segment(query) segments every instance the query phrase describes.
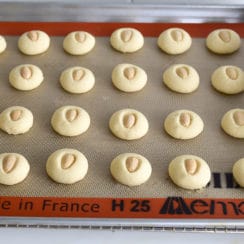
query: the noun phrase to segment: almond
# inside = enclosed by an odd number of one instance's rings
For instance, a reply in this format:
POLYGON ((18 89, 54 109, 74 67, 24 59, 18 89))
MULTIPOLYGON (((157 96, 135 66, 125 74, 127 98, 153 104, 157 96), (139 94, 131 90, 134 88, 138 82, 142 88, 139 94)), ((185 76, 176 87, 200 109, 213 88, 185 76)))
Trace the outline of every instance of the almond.
POLYGON ((225 30, 226 31, 221 31, 219 32, 219 36, 222 41, 227 43, 231 41, 231 36, 230 32, 225 30))
POLYGON ((127 67, 129 68, 125 68, 124 72, 124 76, 129 80, 135 79, 134 78, 136 74, 136 68, 134 67, 127 67))
POLYGON ((3 167, 3 171, 6 173, 10 173, 14 168, 16 164, 17 160, 16 156, 9 154, 11 155, 6 156, 3 160, 3 164, 2 162, 3 166, 1 167, 3 167))
POLYGON ((79 113, 77 109, 69 109, 66 113, 66 119, 70 122, 74 121, 78 116, 79 113))
POLYGON ((135 157, 128 157, 126 160, 126 166, 127 170, 131 173, 137 171, 140 165, 140 160, 135 157))
POLYGON ((28 38, 32 41, 37 41, 39 39, 39 35, 38 31, 29 31, 27 34, 28 38))
POLYGON ((66 154, 62 157, 61 162, 61 166, 63 169, 67 169, 69 168, 75 163, 76 159, 75 155, 71 154, 66 154))
POLYGON ((185 79, 189 76, 189 71, 187 67, 180 67, 176 69, 176 73, 180 78, 185 79))
POLYGON ((240 126, 244 126, 244 112, 243 110, 239 110, 239 111, 234 112, 233 117, 236 124, 240 126))
POLYGON ((84 78, 85 73, 83 69, 78 69, 74 70, 72 74, 73 80, 78 81, 82 80, 83 76, 84 78))
POLYGON ((125 30, 121 32, 121 37, 122 41, 127 42, 131 40, 133 33, 133 31, 129 30, 125 30))
POLYGON ((230 79, 235 80, 238 78, 238 70, 232 67, 230 68, 231 67, 227 68, 226 69, 226 74, 230 79))
POLYGON ((179 120, 180 120, 180 124, 185 127, 189 127, 191 123, 191 115, 188 113, 181 113, 179 120))
POLYGON ((83 43, 86 39, 86 34, 83 32, 76 32, 75 35, 76 42, 77 41, 81 43, 83 43))
POLYGON ((194 159, 186 159, 185 162, 185 167, 188 174, 192 175, 196 174, 196 173, 198 169, 198 164, 196 160, 194 159))
POLYGON ((174 41, 179 42, 183 40, 183 35, 182 31, 178 30, 173 30, 171 33, 171 35, 174 41))
POLYGON ((20 119, 22 114, 22 110, 16 109, 18 110, 15 110, 11 111, 10 116, 10 117, 12 121, 16 121, 20 119))
POLYGON ((125 127, 129 129, 133 127, 135 125, 136 121, 136 116, 133 114, 128 114, 124 116, 123 123, 125 127))
POLYGON ((20 70, 20 76, 21 74, 22 78, 27 79, 27 80, 31 78, 32 74, 32 69, 31 68, 27 66, 23 66, 20 70))

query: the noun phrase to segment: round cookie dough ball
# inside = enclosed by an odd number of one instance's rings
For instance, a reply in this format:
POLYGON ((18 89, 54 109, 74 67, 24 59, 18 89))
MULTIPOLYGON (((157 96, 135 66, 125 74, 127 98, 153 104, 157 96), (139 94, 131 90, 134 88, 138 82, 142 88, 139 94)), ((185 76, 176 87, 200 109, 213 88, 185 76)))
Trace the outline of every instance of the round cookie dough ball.
POLYGON ((118 51, 119 51, 123 53, 132 53, 137 51, 143 47, 144 43, 144 39, 142 34, 137 29, 131 28, 121 28, 116 30, 111 34, 110 41, 112 47, 118 51))
POLYGON ((191 37, 184 29, 178 28, 169 28, 161 33, 158 38, 157 43, 160 49, 169 54, 175 55, 177 54, 181 54, 185 52, 191 47, 192 41, 191 37))
POLYGON ((56 151, 50 155, 47 161, 46 166, 46 171, 50 178, 56 182, 58 183, 67 184, 72 184, 77 182, 83 179, 87 173, 88 169, 88 161, 86 157, 82 153, 77 150, 73 149, 69 149, 65 148, 66 149, 61 149, 56 151))
POLYGON ((24 54, 29 55, 37 55, 43 53, 47 51, 50 45, 50 39, 48 35, 44 32, 39 30, 32 30, 28 32, 26 32, 19 37, 18 43, 18 47, 20 51, 24 54))
POLYGON ((51 119, 51 124, 53 129, 59 134, 65 136, 77 136, 87 131, 90 125, 90 117, 88 113, 83 109, 81 107, 75 106, 65 106, 58 108, 54 113, 51 119))
POLYGON ((44 77, 42 72, 40 68, 34 65, 30 64, 25 64, 14 67, 10 72, 9 77, 9 81, 11 85, 15 88, 19 90, 26 91, 34 89, 38 87, 43 81, 44 77))
POLYGON ((78 94, 85 93, 91 90, 94 86, 95 82, 95 78, 94 74, 90 70, 83 67, 75 66, 77 67, 72 67, 67 69, 63 71, 60 77, 60 81, 61 85, 64 89, 65 90, 71 93, 78 94))
POLYGON ((228 54, 232 53, 236 51, 240 48, 240 42, 241 44, 240 36, 234 31, 230 29, 218 29, 213 31, 207 36, 206 43, 207 48, 211 51, 218 54, 228 54))
POLYGON ((234 163, 232 170, 233 175, 236 182, 242 187, 244 187, 244 158, 239 159, 237 162, 234 163))
POLYGON ((144 136, 148 131, 149 125, 147 120, 145 116, 140 112, 136 110, 132 109, 123 109, 114 113, 111 117, 109 122, 109 126, 112 133, 117 137, 124 140, 133 140, 138 139, 144 136))
POLYGON ((150 162, 144 157, 138 154, 134 153, 125 153, 118 155, 116 158, 115 157, 111 163, 110 167, 110 171, 115 180, 116 180, 122 184, 129 186, 136 186, 140 185, 144 183, 150 178, 152 170, 150 162))
POLYGON ((224 131, 229 135, 236 138, 244 138, 244 109, 237 108, 235 109, 229 110, 223 117, 221 121, 221 126, 224 131))
POLYGON ((194 91, 198 88, 200 79, 197 71, 191 66, 184 64, 175 64, 177 65, 173 65, 166 69, 163 75, 163 81, 166 86, 172 90, 181 93, 190 93, 194 91))
POLYGON ((211 173, 210 169, 208 165, 202 158, 192 155, 181 155, 172 160, 169 165, 168 170, 169 175, 172 181, 178 186, 185 189, 194 190, 200 189, 205 187, 209 182, 211 178, 211 173))
POLYGON ((242 70, 238 67, 234 66, 227 65, 229 66, 222 66, 216 69, 213 73, 211 77, 212 84, 214 88, 220 92, 227 94, 236 94, 244 91, 244 74, 242 70))
POLYGON ((0 114, 0 128, 4 131, 9 134, 17 135, 18 134, 22 134, 28 132, 33 125, 33 115, 31 111, 24 107, 18 106, 14 106, 6 109, 0 114))
POLYGON ((63 45, 64 50, 68 53, 72 55, 83 55, 88 53, 94 48, 95 44, 95 38, 90 33, 83 31, 76 31, 70 33, 64 38, 63 45))
POLYGON ((0 54, 5 51, 5 50, 7 46, 7 45, 6 41, 4 37, 0 35, 0 54))
POLYGON ((26 158, 20 154, 14 153, 2 153, 4 154, 0 154, 0 184, 8 185, 12 185, 17 184, 23 181, 28 175, 30 170, 30 166, 26 158))
POLYGON ((115 87, 122 91, 127 92, 135 92, 140 90, 146 85, 147 81, 147 75, 145 71, 141 68, 135 65, 129 64, 119 64, 113 69, 112 74, 112 81, 115 87))
POLYGON ((167 133, 171 136, 177 139, 191 139, 197 136, 203 131, 204 125, 204 124, 200 116, 192 111, 188 110, 176 110, 168 115, 165 120, 164 123, 164 128, 167 133))

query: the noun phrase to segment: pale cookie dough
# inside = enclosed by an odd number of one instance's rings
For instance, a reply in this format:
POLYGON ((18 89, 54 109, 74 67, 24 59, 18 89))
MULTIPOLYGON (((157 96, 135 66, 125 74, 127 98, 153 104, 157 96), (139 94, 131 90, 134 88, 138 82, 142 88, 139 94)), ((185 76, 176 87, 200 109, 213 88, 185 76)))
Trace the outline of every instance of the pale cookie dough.
POLYGON ((28 175, 30 170, 30 166, 26 158, 20 154, 14 153, 2 153, 4 154, 0 154, 0 184, 8 185, 12 185, 17 184, 23 181, 28 175))
POLYGON ((240 44, 241 42, 239 34, 234 31, 230 29, 218 29, 213 31, 207 36, 206 43, 207 48, 213 52, 219 54, 227 54, 232 53, 236 51, 240 48, 240 44))
POLYGON ((86 157, 82 153, 77 150, 73 149, 69 149, 65 148, 66 149, 61 149, 56 151, 50 155, 46 163, 46 171, 50 178, 53 180, 58 183, 67 184, 72 184, 77 182, 83 179, 87 173, 88 169, 88 161, 86 157))
POLYGON ((0 35, 0 54, 5 51, 5 50, 7 46, 7 45, 6 41, 4 37, 0 35))
POLYGON ((18 134, 22 134, 28 132, 33 125, 33 115, 31 111, 24 107, 18 106, 14 106, 6 109, 0 114, 0 128, 4 131, 9 134, 17 135, 18 134))
POLYGON ((135 92, 140 90, 146 85, 147 81, 147 75, 145 71, 141 68, 135 65, 129 64, 119 64, 113 69, 112 74, 112 81, 115 87, 122 91, 127 92, 135 92))
POLYGON ((232 170, 233 175, 236 182, 242 187, 244 187, 244 158, 239 159, 237 162, 234 163, 232 170))
POLYGON ((212 84, 214 88, 220 92, 227 94, 236 94, 244 91, 244 74, 242 70, 238 67, 234 66, 227 65, 229 66, 222 66, 216 69, 213 73, 211 77, 212 84))
POLYGON ((192 155, 181 155, 172 160, 169 165, 168 170, 169 175, 172 181, 178 186, 185 189, 194 190, 200 189, 205 187, 209 182, 211 178, 211 172, 209 167, 207 163, 202 158, 192 155))
POLYGON ((200 79, 197 71, 191 66, 184 64, 177 64, 171 66, 164 71, 163 76, 163 81, 166 86, 172 90, 181 93, 190 93, 194 91, 198 88, 200 79))
POLYGON ((136 186, 140 185, 144 183, 150 178, 152 170, 150 162, 144 157, 138 154, 134 153, 125 153, 118 155, 116 158, 115 157, 111 163, 110 167, 110 171, 115 180, 116 180, 122 184, 129 186, 136 186))
POLYGON ((47 51, 50 45, 50 39, 48 35, 44 32, 39 30, 32 30, 28 32, 26 32, 19 37, 18 43, 18 47, 21 52, 27 55, 35 55, 43 53, 47 51))
POLYGON ((95 82, 95 78, 94 74, 90 70, 83 67, 75 66, 77 67, 72 67, 67 69, 63 71, 60 77, 60 81, 61 85, 64 89, 65 90, 71 93, 78 94, 85 93, 91 90, 94 86, 95 82))
POLYGON ((117 137, 121 139, 128 140, 133 140, 138 139, 144 136, 148 131, 149 125, 147 120, 145 116, 140 112, 136 110, 132 109, 123 109, 114 113, 111 117, 109 122, 109 126, 112 133, 117 137))
POLYGON ((224 131, 229 135, 236 138, 244 138, 244 109, 236 108, 238 109, 233 109, 228 111, 223 117, 221 121, 221 126, 224 131))
POLYGON ((181 54, 185 52, 191 47, 192 41, 191 37, 184 29, 178 28, 171 28, 164 31, 160 34, 158 38, 157 43, 160 49, 169 54, 175 55, 177 54, 181 54))
POLYGON ((203 131, 204 125, 203 121, 202 120, 199 115, 192 111, 188 110, 178 110, 169 114, 166 118, 164 122, 164 128, 167 133, 171 136, 177 139, 191 139, 197 136, 203 131))
POLYGON ((34 65, 30 64, 25 64, 14 67, 10 72, 9 77, 9 81, 11 85, 15 88, 19 90, 26 91, 34 89, 38 87, 43 81, 44 77, 42 72, 40 68, 34 65))
POLYGON ((121 28, 116 30, 111 34, 110 41, 112 47, 118 51, 122 52, 123 53, 132 53, 137 51, 143 47, 144 43, 144 38, 142 34, 137 29, 131 28, 121 28))
POLYGON ((55 131, 61 135, 66 136, 77 136, 87 131, 90 125, 90 117, 88 113, 83 109, 81 107, 75 106, 64 106, 59 108, 54 112, 54 113, 51 119, 51 123, 52 127, 55 131))
POLYGON ((64 38, 63 45, 64 50, 68 53, 72 55, 83 55, 88 53, 94 48, 95 44, 95 38, 90 33, 83 31, 76 31, 70 33, 64 38))

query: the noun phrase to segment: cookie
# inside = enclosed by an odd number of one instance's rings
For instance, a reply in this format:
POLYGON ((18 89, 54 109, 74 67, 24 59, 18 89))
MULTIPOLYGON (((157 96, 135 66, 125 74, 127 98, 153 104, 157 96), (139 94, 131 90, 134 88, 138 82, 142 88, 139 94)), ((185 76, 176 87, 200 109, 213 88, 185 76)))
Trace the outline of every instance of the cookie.
POLYGON ((7 46, 7 45, 6 41, 4 37, 0 35, 0 54, 4 52, 7 46))
POLYGON ((25 64, 14 67, 10 72, 9 77, 9 81, 11 85, 15 88, 19 90, 25 91, 32 90, 38 87, 43 82, 44 78, 43 74, 40 68, 34 65, 30 64, 25 64))
POLYGON ((185 189, 194 190, 200 189, 205 187, 209 182, 211 178, 211 172, 209 167, 207 163, 202 158, 192 155, 181 155, 172 160, 169 165, 168 170, 169 175, 172 181, 178 186, 185 189))
POLYGON ((132 109, 123 109, 114 113, 111 117, 109 122, 109 126, 112 133, 117 137, 124 140, 133 140, 138 139, 144 136, 145 136, 148 131, 149 125, 146 117, 140 112, 136 110, 132 109))
POLYGON ((221 126, 224 131, 229 135, 236 138, 244 138, 244 109, 237 108, 235 109, 229 110, 222 118, 221 122, 221 126))
POLYGON ((141 68, 135 65, 129 64, 119 64, 113 69, 112 74, 112 81, 114 86, 120 90, 126 92, 135 92, 140 90, 146 85, 147 81, 147 75, 145 71, 141 68))
POLYGON ((66 149, 61 149, 56 151, 50 155, 46 163, 46 171, 49 177, 54 181, 58 183, 67 184, 72 184, 77 182, 83 179, 87 173, 88 169, 88 161, 86 157, 82 153, 77 150, 73 149, 69 149, 65 148, 66 149))
POLYGON ((202 120, 199 115, 192 111, 188 110, 176 110, 168 115, 165 120, 164 123, 164 128, 167 133, 171 136, 177 139, 191 139, 197 136, 203 131, 204 125, 203 121, 202 120))
POLYGON ((65 136, 77 136, 87 131, 90 125, 90 117, 88 113, 83 109, 81 107, 75 106, 65 106, 58 108, 54 113, 51 119, 51 124, 53 129, 59 134, 65 136))
POLYGON ((144 38, 142 34, 137 29, 131 28, 121 28, 116 30, 115 30, 112 34, 110 38, 110 43, 113 48, 118 51, 124 53, 131 53, 135 52, 139 50, 143 47, 144 43, 144 38))
POLYGON ((150 178, 152 170, 150 162, 144 157, 138 154, 134 153, 125 153, 119 155, 115 158, 113 160, 111 163, 110 167, 110 171, 114 179, 118 181, 120 183, 129 186, 136 186, 140 185, 144 183, 150 178))
POLYGON ((66 52, 72 55, 83 55, 88 53, 94 48, 95 44, 95 40, 94 36, 87 32, 83 31, 75 31, 70 33, 64 38, 63 43, 63 47, 66 52))
POLYGON ((72 67, 67 69, 63 71, 60 77, 60 83, 63 88, 68 92, 72 93, 77 94, 85 93, 89 91, 94 87, 95 83, 95 78, 94 74, 90 70, 83 67, 75 66, 77 67, 72 67))
POLYGON ((17 135, 18 134, 22 134, 28 132, 33 125, 33 115, 31 111, 24 107, 18 106, 14 106, 6 109, 0 114, 0 128, 4 131, 9 134, 17 135))
POLYGON ((30 166, 26 158, 20 154, 14 153, 2 153, 4 154, 0 154, 0 184, 9 185, 14 185, 19 183, 23 181, 28 175, 30 170, 30 166))
POLYGON ((222 66, 216 69, 213 73, 211 77, 211 81, 214 88, 220 92, 227 94, 236 94, 244 91, 244 74, 242 70, 239 67, 227 65, 228 66, 222 66))
POLYGON ((236 182, 242 187, 244 187, 244 158, 239 159, 237 162, 234 163, 232 170, 233 176, 236 182))
POLYGON ((192 41, 191 37, 184 29, 178 28, 169 28, 161 33, 158 38, 157 43, 160 49, 168 54, 174 55, 181 54, 185 52, 191 47, 192 41))
POLYGON ((44 32, 39 30, 31 30, 31 31, 23 33, 19 38, 18 43, 18 47, 20 51, 24 54, 29 55, 36 55, 41 54, 47 51, 50 45, 50 39, 48 35, 44 32))
POLYGON ((166 86, 173 91, 181 93, 190 93, 194 91, 198 88, 200 80, 198 73, 193 67, 185 64, 175 64, 177 65, 172 65, 164 71, 163 76, 163 81, 166 86))
POLYGON ((206 43, 207 48, 211 51, 218 54, 228 54, 232 53, 236 51, 240 48, 241 41, 240 37, 238 33, 230 29, 218 29, 213 31, 207 36, 206 43))

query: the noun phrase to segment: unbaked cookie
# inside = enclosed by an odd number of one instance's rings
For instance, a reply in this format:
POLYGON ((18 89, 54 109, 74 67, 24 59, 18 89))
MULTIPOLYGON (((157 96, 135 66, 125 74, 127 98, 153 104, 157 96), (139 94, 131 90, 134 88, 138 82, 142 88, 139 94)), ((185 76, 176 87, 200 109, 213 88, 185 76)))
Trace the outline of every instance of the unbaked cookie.
POLYGON ((50 39, 48 35, 44 32, 39 30, 32 30, 28 32, 26 32, 19 37, 18 43, 18 47, 21 52, 27 55, 35 55, 43 53, 47 51, 50 45, 50 39))
POLYGON ((7 45, 6 41, 4 37, 0 35, 0 53, 4 52, 7 46, 7 45))
POLYGON ((206 43, 207 48, 213 52, 219 54, 227 54, 232 53, 236 51, 240 48, 240 44, 241 42, 239 34, 234 31, 230 29, 218 29, 213 31, 207 36, 206 43))
POLYGON ((129 186, 136 186, 140 185, 144 183, 150 178, 152 169, 151 166, 150 162, 144 157, 138 154, 134 153, 126 153, 118 155, 116 158, 115 157, 111 163, 110 167, 110 171, 112 175, 116 180, 122 184, 129 186))
POLYGON ((72 67, 67 69, 63 71, 60 77, 60 82, 62 87, 68 92, 76 94, 85 93, 91 90, 94 86, 95 82, 95 78, 94 74, 90 70, 83 67, 75 66, 77 67, 72 67))
POLYGON ((234 66, 227 65, 229 66, 222 66, 216 69, 213 73, 211 77, 212 84, 215 89, 223 93, 228 94, 236 94, 244 91, 244 74, 242 70, 238 67, 234 66))
POLYGON ((199 76, 197 71, 191 66, 184 64, 175 64, 177 65, 172 65, 168 68, 165 71, 163 75, 163 81, 166 86, 172 90, 181 93, 189 93, 194 91, 198 88, 199 84, 199 76))
POLYGON ((72 55, 83 55, 88 53, 94 48, 95 44, 95 40, 94 36, 87 32, 83 31, 77 31, 69 33, 64 39, 63 44, 63 46, 64 50, 68 53, 72 55))
POLYGON ((58 183, 68 184, 72 184, 77 182, 83 179, 87 173, 88 169, 88 161, 86 157, 82 153, 77 150, 73 149, 69 149, 65 148, 66 149, 61 149, 56 151, 50 155, 47 161, 46 165, 46 169, 47 173, 51 179, 58 183))
POLYGON ((28 175, 30 170, 30 166, 26 158, 20 154, 14 153, 2 153, 4 154, 0 154, 0 184, 8 185, 12 185, 17 184, 23 181, 28 175))
POLYGON ((244 109, 236 108, 238 109, 233 109, 228 111, 223 117, 221 121, 221 126, 224 131, 229 135, 233 137, 240 138, 244 138, 244 109))
POLYGON ((119 64, 113 69, 112 74, 112 81, 115 87, 122 91, 127 92, 133 92, 141 90, 146 84, 147 82, 147 75, 145 71, 141 68, 135 65, 129 64, 119 64))
POLYGON ((172 160, 169 165, 168 169, 169 175, 173 182, 178 186, 185 189, 194 190, 200 189, 205 187, 209 182, 211 178, 211 173, 210 169, 208 165, 202 158, 192 155, 181 155, 172 160))
POLYGON ((188 110, 178 110, 169 114, 166 118, 164 122, 164 128, 167 133, 173 137, 177 139, 191 139, 197 136, 203 131, 204 125, 204 124, 202 120, 199 115, 192 111, 188 110))
POLYGON ((192 41, 191 37, 184 29, 178 28, 170 28, 164 31, 159 35, 157 43, 160 49, 169 54, 176 55, 176 54, 180 54, 185 52, 191 47, 192 41))
POLYGON ((10 72, 9 77, 9 81, 11 85, 15 88, 19 90, 25 91, 34 89, 38 87, 43 81, 44 77, 42 72, 40 68, 34 65, 30 64, 25 64, 14 67, 10 72))
POLYGON ((52 127, 55 131, 61 135, 66 136, 76 136, 81 134, 88 130, 88 129, 90 125, 90 117, 88 113, 83 109, 81 107, 75 106, 64 106, 59 108, 54 112, 54 113, 51 119, 51 123, 52 127))
POLYGON ((17 135, 18 134, 22 134, 28 132, 33 125, 33 115, 31 111, 24 107, 18 106, 14 106, 6 109, 0 114, 0 127, 1 129, 9 134, 17 135))
POLYGON ((149 125, 147 120, 145 116, 140 112, 136 110, 132 109, 123 109, 114 113, 111 117, 109 122, 109 126, 112 133, 117 137, 121 139, 128 140, 133 140, 138 139, 144 136, 148 131, 149 125))
POLYGON ((118 51, 119 51, 123 53, 132 53, 137 51, 143 47, 144 43, 144 39, 142 34, 137 29, 131 28, 121 28, 116 30, 111 34, 110 41, 112 47, 118 51))
POLYGON ((237 162, 234 163, 232 170, 233 175, 236 182, 242 187, 244 187, 244 158, 239 159, 237 162))

